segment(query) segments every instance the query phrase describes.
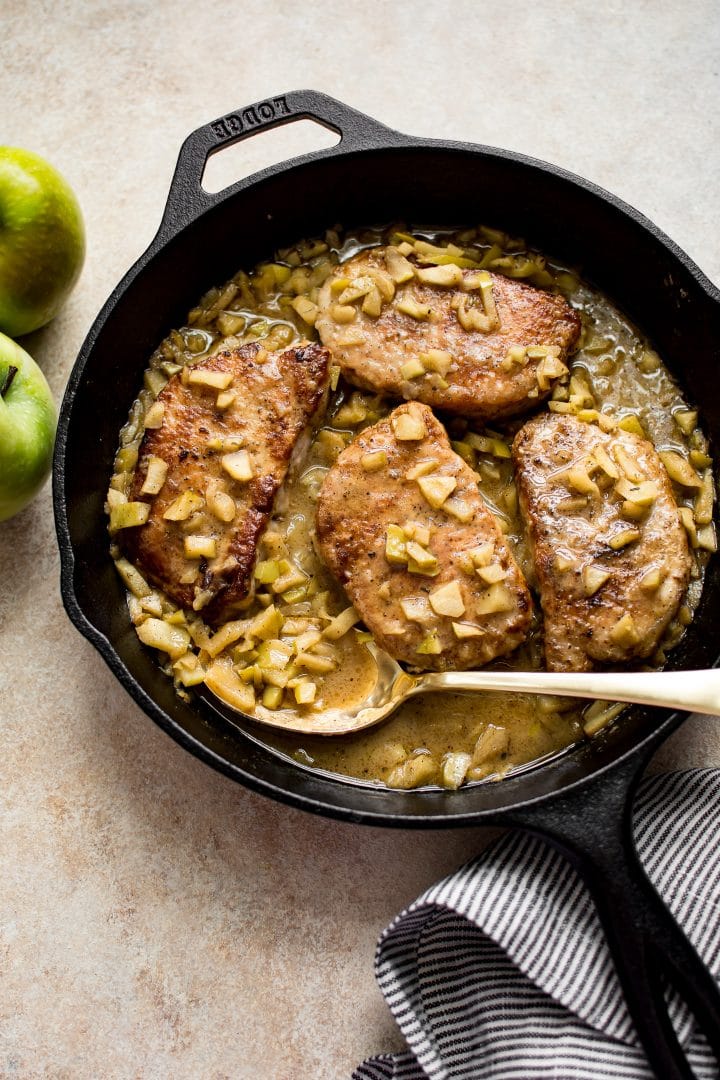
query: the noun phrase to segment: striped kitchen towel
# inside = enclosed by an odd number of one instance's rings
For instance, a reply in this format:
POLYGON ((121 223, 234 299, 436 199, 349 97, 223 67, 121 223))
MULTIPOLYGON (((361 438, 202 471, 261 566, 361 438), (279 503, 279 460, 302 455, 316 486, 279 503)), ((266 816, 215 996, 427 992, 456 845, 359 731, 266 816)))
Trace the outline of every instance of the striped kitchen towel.
MULTIPOLYGON (((512 832, 493 844, 482 855, 431 888, 393 921, 379 940, 376 961, 378 983, 407 1042, 409 1051, 365 1060, 353 1074, 353 1080, 454 1080, 460 1078, 503 1080, 653 1080, 630 1020, 592 901, 575 871, 557 852, 536 838, 512 832)), ((696 770, 647 777, 639 789, 634 812, 635 842, 649 876, 716 979, 720 979, 720 770, 696 770)), ((699 1080, 718 1080, 717 1067, 683 1002, 672 996, 669 1009, 678 1035, 699 1080)))

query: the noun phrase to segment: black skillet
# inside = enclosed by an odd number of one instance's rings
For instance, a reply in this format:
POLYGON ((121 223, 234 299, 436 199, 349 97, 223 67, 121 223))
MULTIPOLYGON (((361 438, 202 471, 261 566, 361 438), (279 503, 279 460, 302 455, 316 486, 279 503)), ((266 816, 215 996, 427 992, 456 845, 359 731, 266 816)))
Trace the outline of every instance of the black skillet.
MULTIPOLYGON (((682 723, 683 714, 632 707, 617 728, 538 767, 495 784, 470 786, 455 792, 376 789, 311 771, 261 745, 251 728, 242 733, 205 701, 182 702, 130 626, 123 590, 110 560, 103 504, 118 437, 151 351, 208 288, 286 245, 338 223, 348 226, 403 220, 410 223, 463 225, 480 221, 525 237, 534 245, 577 267, 645 332, 701 411, 703 425, 717 447, 720 436, 720 400, 716 382, 720 361, 720 294, 686 255, 638 212, 586 181, 524 156, 475 145, 413 138, 394 131, 324 95, 303 90, 271 98, 228 115, 192 133, 182 147, 158 235, 109 298, 90 331, 71 374, 60 416, 53 474, 56 523, 62 563, 62 595, 69 616, 148 715, 185 748, 241 784, 299 808, 357 823, 417 828, 490 825, 514 826, 543 837, 570 858, 593 894, 638 1033, 656 1076, 669 1080, 693 1076, 668 1019, 662 983, 667 978, 684 996, 720 1059, 720 997, 712 979, 649 882, 637 859, 631 832, 631 799, 644 768, 663 740, 682 723), (268 168, 218 194, 207 194, 200 182, 209 155, 256 132, 301 119, 311 119, 342 136, 335 147, 268 168)), ((668 666, 681 669, 712 667, 720 655, 720 572, 716 558, 711 562, 700 610, 668 666)))

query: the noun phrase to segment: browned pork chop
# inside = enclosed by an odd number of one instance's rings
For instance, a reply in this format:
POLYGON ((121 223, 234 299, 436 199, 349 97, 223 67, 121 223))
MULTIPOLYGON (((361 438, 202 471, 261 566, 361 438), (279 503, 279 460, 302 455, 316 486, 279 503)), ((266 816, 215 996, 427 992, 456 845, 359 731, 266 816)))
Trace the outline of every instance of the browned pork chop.
POLYGON ((691 563, 688 544, 666 470, 650 442, 620 429, 607 433, 572 416, 548 414, 529 421, 516 435, 513 448, 521 510, 528 529, 544 615, 546 664, 550 670, 590 670, 597 665, 615 664, 651 656, 680 604, 689 579, 691 563))
POLYGON ((148 523, 122 532, 124 548, 152 583, 160 587, 179 605, 197 610, 213 626, 231 617, 249 594, 258 541, 272 511, 275 496, 286 475, 294 449, 325 401, 329 355, 320 345, 304 343, 280 352, 268 352, 256 343, 221 352, 171 378, 156 400, 162 414, 159 428, 145 430, 131 498, 151 503, 148 523), (147 492, 162 480, 158 494, 147 492))
POLYGON ((521 413, 537 405, 566 373, 565 361, 579 339, 580 319, 564 298, 500 275, 452 266, 421 267, 405 259, 398 269, 398 250, 380 247, 364 251, 338 266, 320 291, 316 329, 349 383, 406 399, 416 399, 432 407, 472 418, 492 419, 521 413), (434 284, 419 278, 445 276, 451 285, 434 284), (391 272, 397 277, 412 273, 408 281, 393 282, 391 272))
POLYGON ((375 425, 366 429, 341 454, 325 479, 317 505, 317 540, 321 555, 343 586, 378 644, 394 657, 416 668, 440 670, 474 668, 513 650, 524 640, 531 618, 531 601, 526 584, 497 522, 479 494, 477 475, 452 451, 446 432, 426 405, 407 402, 375 425))

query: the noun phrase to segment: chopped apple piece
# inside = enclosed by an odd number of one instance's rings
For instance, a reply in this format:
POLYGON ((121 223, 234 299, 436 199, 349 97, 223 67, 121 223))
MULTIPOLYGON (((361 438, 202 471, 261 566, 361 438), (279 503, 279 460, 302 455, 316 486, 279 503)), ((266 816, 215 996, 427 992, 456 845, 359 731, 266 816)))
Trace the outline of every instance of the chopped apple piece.
POLYGON ((439 509, 457 487, 457 481, 456 477, 439 474, 433 474, 420 477, 417 482, 426 500, 433 509, 439 509))
POLYGON ((456 619, 465 613, 465 605, 460 586, 457 581, 452 581, 436 589, 428 595, 429 602, 436 614, 456 619))
POLYGON ((194 513, 202 509, 204 505, 204 498, 192 489, 188 489, 175 499, 166 510, 163 515, 164 520, 178 522, 187 520, 194 513))
POLYGON ((409 412, 404 412, 394 418, 392 422, 393 429, 395 436, 398 441, 419 441, 427 437, 427 429, 421 417, 414 415, 409 412))
POLYGON ((222 467, 228 474, 233 479, 238 482, 247 482, 254 478, 255 475, 253 465, 249 453, 245 450, 239 450, 234 453, 225 454, 221 460, 222 467))

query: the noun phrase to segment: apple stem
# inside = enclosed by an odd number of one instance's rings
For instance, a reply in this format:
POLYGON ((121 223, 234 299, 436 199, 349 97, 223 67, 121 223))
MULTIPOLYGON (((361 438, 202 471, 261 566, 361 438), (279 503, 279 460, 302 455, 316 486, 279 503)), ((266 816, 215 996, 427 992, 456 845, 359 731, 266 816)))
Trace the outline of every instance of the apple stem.
POLYGON ((10 365, 0 388, 0 397, 4 398, 6 395, 19 369, 16 366, 10 365))

